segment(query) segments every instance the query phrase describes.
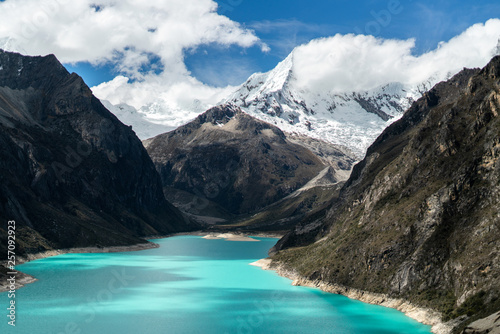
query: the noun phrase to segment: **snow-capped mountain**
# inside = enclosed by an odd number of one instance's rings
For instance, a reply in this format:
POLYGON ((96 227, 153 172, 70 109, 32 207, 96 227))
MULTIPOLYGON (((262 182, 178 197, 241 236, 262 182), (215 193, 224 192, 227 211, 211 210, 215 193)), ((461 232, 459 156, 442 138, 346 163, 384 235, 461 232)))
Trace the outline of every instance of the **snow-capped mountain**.
POLYGON ((347 147, 360 157, 364 156, 366 149, 385 128, 400 117, 413 101, 420 97, 424 87, 409 87, 399 83, 388 84, 369 91, 342 93, 330 92, 326 90, 322 92, 312 91, 305 88, 301 88, 294 75, 294 52, 289 56, 274 69, 267 73, 260 73, 252 75, 243 85, 223 102, 235 104, 248 114, 275 125, 285 132, 297 133, 347 147))
POLYGON ((114 105, 106 100, 101 100, 102 104, 118 118, 124 124, 132 126, 132 128, 138 137, 142 140, 148 139, 175 129, 178 126, 172 125, 174 126, 160 124, 152 122, 148 117, 146 113, 137 110, 132 106, 125 104, 114 105))
MULTIPOLYGON (((294 62, 294 51, 274 69, 269 72, 253 74, 245 83, 235 89, 216 105, 232 104, 239 107, 248 114, 276 126, 285 132, 318 139, 345 147, 354 153, 360 160, 364 155, 366 150, 387 126, 399 118, 410 105, 437 82, 437 78, 431 78, 424 83, 413 86, 397 83, 389 83, 370 90, 345 92, 335 92, 326 87, 320 91, 305 86, 296 77, 297 66, 294 62)), ((137 110, 133 107, 125 104, 115 105, 103 100, 104 105, 110 110, 124 123, 132 126, 138 137, 144 140, 172 130, 190 121, 214 105, 201 105, 199 101, 188 110, 173 110, 167 106, 157 102, 137 110)))

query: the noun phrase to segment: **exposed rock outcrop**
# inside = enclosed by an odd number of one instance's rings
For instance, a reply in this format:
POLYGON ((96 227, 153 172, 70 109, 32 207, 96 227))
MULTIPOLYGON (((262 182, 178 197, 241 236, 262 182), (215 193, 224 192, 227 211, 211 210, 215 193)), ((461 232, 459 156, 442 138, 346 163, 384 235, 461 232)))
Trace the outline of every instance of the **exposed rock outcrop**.
POLYGON ((173 131, 144 142, 161 176, 167 194, 177 190, 178 196, 170 199, 188 212, 201 215, 212 215, 230 219, 236 215, 253 213, 287 196, 304 185, 319 174, 329 164, 333 165, 330 175, 332 180, 344 181, 355 160, 341 149, 330 148, 336 153, 338 157, 323 160, 306 147, 290 142, 284 133, 276 127, 245 114, 237 107, 225 105, 207 111, 192 122, 173 131), (208 208, 218 207, 218 212, 207 212, 208 208))
POLYGON ((463 334, 500 334, 500 312, 495 313, 490 316, 483 319, 478 320, 469 325, 463 332, 463 334))
POLYGON ((354 167, 352 175, 342 190, 340 196, 323 215, 305 218, 294 230, 279 241, 274 258, 306 278, 405 299, 417 305, 441 311, 444 319, 488 315, 500 309, 500 160, 500 57, 496 57, 482 70, 464 70, 448 81, 438 84, 414 104, 399 121, 388 127, 369 149, 365 159, 354 167))

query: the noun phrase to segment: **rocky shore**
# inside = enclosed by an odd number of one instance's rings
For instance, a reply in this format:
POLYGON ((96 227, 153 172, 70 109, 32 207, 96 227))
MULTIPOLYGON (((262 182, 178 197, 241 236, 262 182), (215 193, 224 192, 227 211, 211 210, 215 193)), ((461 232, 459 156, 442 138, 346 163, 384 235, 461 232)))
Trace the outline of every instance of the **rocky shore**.
POLYGON ((500 312, 498 312, 484 319, 479 320, 474 322, 468 326, 466 328, 462 334, 500 334, 500 312))
MULTIPOLYGON (((11 291, 12 287, 8 280, 12 276, 7 274, 11 271, 1 265, 0 270, 0 293, 11 291)), ((21 272, 16 271, 14 288, 17 290, 23 287, 28 284, 35 282, 37 279, 31 276, 21 272)))
POLYGON ((302 276, 280 263, 275 262, 270 259, 263 259, 250 264, 259 267, 265 270, 270 270, 274 271, 281 276, 293 280, 292 285, 318 288, 326 292, 342 295, 352 299, 358 300, 367 303, 392 308, 402 312, 407 316, 423 324, 432 326, 431 333, 440 334, 451 334, 453 330, 461 321, 442 322, 440 313, 427 308, 422 308, 402 299, 395 299, 383 294, 378 294, 351 288, 318 280, 310 280, 302 276))

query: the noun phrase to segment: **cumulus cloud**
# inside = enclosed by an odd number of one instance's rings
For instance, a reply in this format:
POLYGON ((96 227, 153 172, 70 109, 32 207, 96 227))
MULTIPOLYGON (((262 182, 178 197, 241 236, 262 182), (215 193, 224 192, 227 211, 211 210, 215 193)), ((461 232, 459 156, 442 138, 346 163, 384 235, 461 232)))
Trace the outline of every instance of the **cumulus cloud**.
MULTIPOLYGON (((264 52, 269 52, 269 47, 256 36, 255 32, 217 13, 217 3, 212 0, 119 0, 0 0, 0 47, 32 55, 53 53, 64 63, 89 62, 96 65, 112 65, 120 75, 111 81, 92 88, 97 96, 114 104, 126 103, 147 114, 148 119, 173 126, 182 124, 223 99, 235 87, 217 88, 204 84, 195 78, 186 67, 184 57, 187 52, 192 52, 202 45, 238 46, 242 48, 257 46, 264 52)), ((339 35, 315 40, 294 49, 294 72, 298 85, 312 90, 342 92, 368 90, 394 81, 412 85, 419 84, 431 77, 441 80, 465 67, 480 67, 485 65, 492 56, 500 34, 500 19, 492 19, 483 24, 476 24, 449 41, 440 43, 436 49, 421 55, 414 55, 415 40, 391 40, 362 35, 339 35)), ((288 26, 290 22, 279 21, 253 26, 258 31, 288 26)))
POLYGON ((418 85, 432 78, 436 80, 442 80, 466 67, 472 68, 485 66, 494 54, 500 35, 500 19, 492 19, 483 24, 476 24, 449 41, 440 43, 436 49, 421 55, 412 54, 415 44, 415 40, 396 40, 376 38, 372 36, 358 35, 336 35, 332 37, 314 40, 307 44, 297 47, 294 51, 294 71, 297 82, 300 86, 316 91, 323 91, 344 92, 369 90, 388 83, 395 82, 411 85, 418 85))
POLYGON ((95 88, 95 92, 99 97, 110 100, 115 103, 122 102, 128 103, 138 108, 153 101, 156 97, 168 99, 174 109, 181 109, 195 99, 212 101, 222 90, 207 86, 192 77, 184 63, 185 50, 194 50, 201 45, 214 43, 224 46, 236 45, 245 48, 259 45, 263 52, 269 51, 268 46, 261 42, 254 32, 217 13, 217 4, 212 0, 152 0, 148 1, 130 0, 41 0, 7 0, 0 3, 0 47, 32 55, 53 53, 64 63, 89 62, 96 65, 105 64, 115 65, 117 71, 127 77, 120 76, 111 82, 95 88))
POLYGON ((236 44, 246 48, 260 42, 253 32, 243 28, 237 23, 217 13, 217 4, 211 0, 154 0, 148 1, 126 0, 117 1, 111 0, 102 0, 98 2, 90 0, 78 0, 74 1, 64 0, 7 0, 0 3, 0 37, 13 39, 15 45, 32 54, 54 53, 65 63, 84 61, 99 63, 124 57, 131 66, 147 62, 149 53, 158 55, 165 61, 175 62, 181 60, 184 49, 213 42, 225 45, 236 44))
POLYGON ((181 126, 220 101, 231 92, 235 89, 234 87, 216 88, 203 84, 194 78, 186 76, 182 77, 178 77, 178 81, 172 81, 163 73, 159 75, 149 75, 145 77, 143 81, 130 82, 130 79, 124 76, 118 76, 111 81, 104 83, 92 88, 93 92, 100 98, 108 101, 115 105, 125 103, 136 108, 142 112, 147 120, 158 124, 162 124, 170 126, 181 126))

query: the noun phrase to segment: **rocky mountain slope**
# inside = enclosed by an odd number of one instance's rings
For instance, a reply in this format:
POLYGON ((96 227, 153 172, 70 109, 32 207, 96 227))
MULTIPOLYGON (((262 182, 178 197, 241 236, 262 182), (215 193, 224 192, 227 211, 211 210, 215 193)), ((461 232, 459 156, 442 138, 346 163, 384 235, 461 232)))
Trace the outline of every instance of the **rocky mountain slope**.
POLYGON ((284 198, 265 207, 254 214, 241 216, 229 222, 219 224, 210 228, 217 231, 225 230, 236 231, 243 233, 262 232, 266 231, 279 233, 282 235, 291 230, 307 216, 315 215, 319 214, 328 208, 331 201, 337 198, 344 182, 331 183, 328 177, 324 178, 325 174, 329 169, 325 169, 315 178, 305 185, 284 198))
MULTIPOLYGON (((292 143, 281 130, 269 124, 256 119, 242 112, 239 108, 229 105, 212 108, 194 121, 173 131, 156 137, 144 143, 160 174, 167 193, 175 195, 171 200, 181 208, 193 214, 230 219, 237 215, 252 213, 287 196, 307 183, 328 167, 332 166, 329 174, 332 183, 345 180, 355 160, 345 149, 330 147, 330 152, 325 150, 327 157, 320 157, 304 146, 292 143)), ((308 143, 312 147, 320 147, 312 143, 308 143)))
POLYGON ((439 310, 446 320, 463 316, 470 317, 468 322, 500 310, 500 154, 500 57, 496 57, 483 70, 464 70, 448 81, 438 84, 414 104, 401 119, 386 129, 369 149, 364 160, 354 167, 353 173, 342 190, 339 197, 324 214, 306 218, 276 245, 274 258, 275 262, 306 278, 405 299, 419 305, 439 310))
POLYGON ((239 106, 244 112, 278 127, 286 133, 296 133, 310 137, 324 140, 334 144, 347 147, 362 158, 367 148, 387 126, 401 116, 414 100, 421 95, 418 87, 407 87, 398 83, 393 83, 368 91, 344 93, 334 93, 327 90, 322 92, 300 87, 294 75, 294 51, 271 72, 254 74, 235 92, 226 99, 223 103, 231 103, 239 106))
POLYGON ((188 230, 196 227, 164 199, 160 178, 150 158, 139 140, 131 129, 124 125, 103 106, 78 75, 68 73, 54 56, 40 57, 27 57, 0 50, 0 221, 0 252, 6 248, 6 225, 8 220, 16 220, 17 253, 34 253, 57 248, 124 245, 146 242, 140 237, 188 230))

